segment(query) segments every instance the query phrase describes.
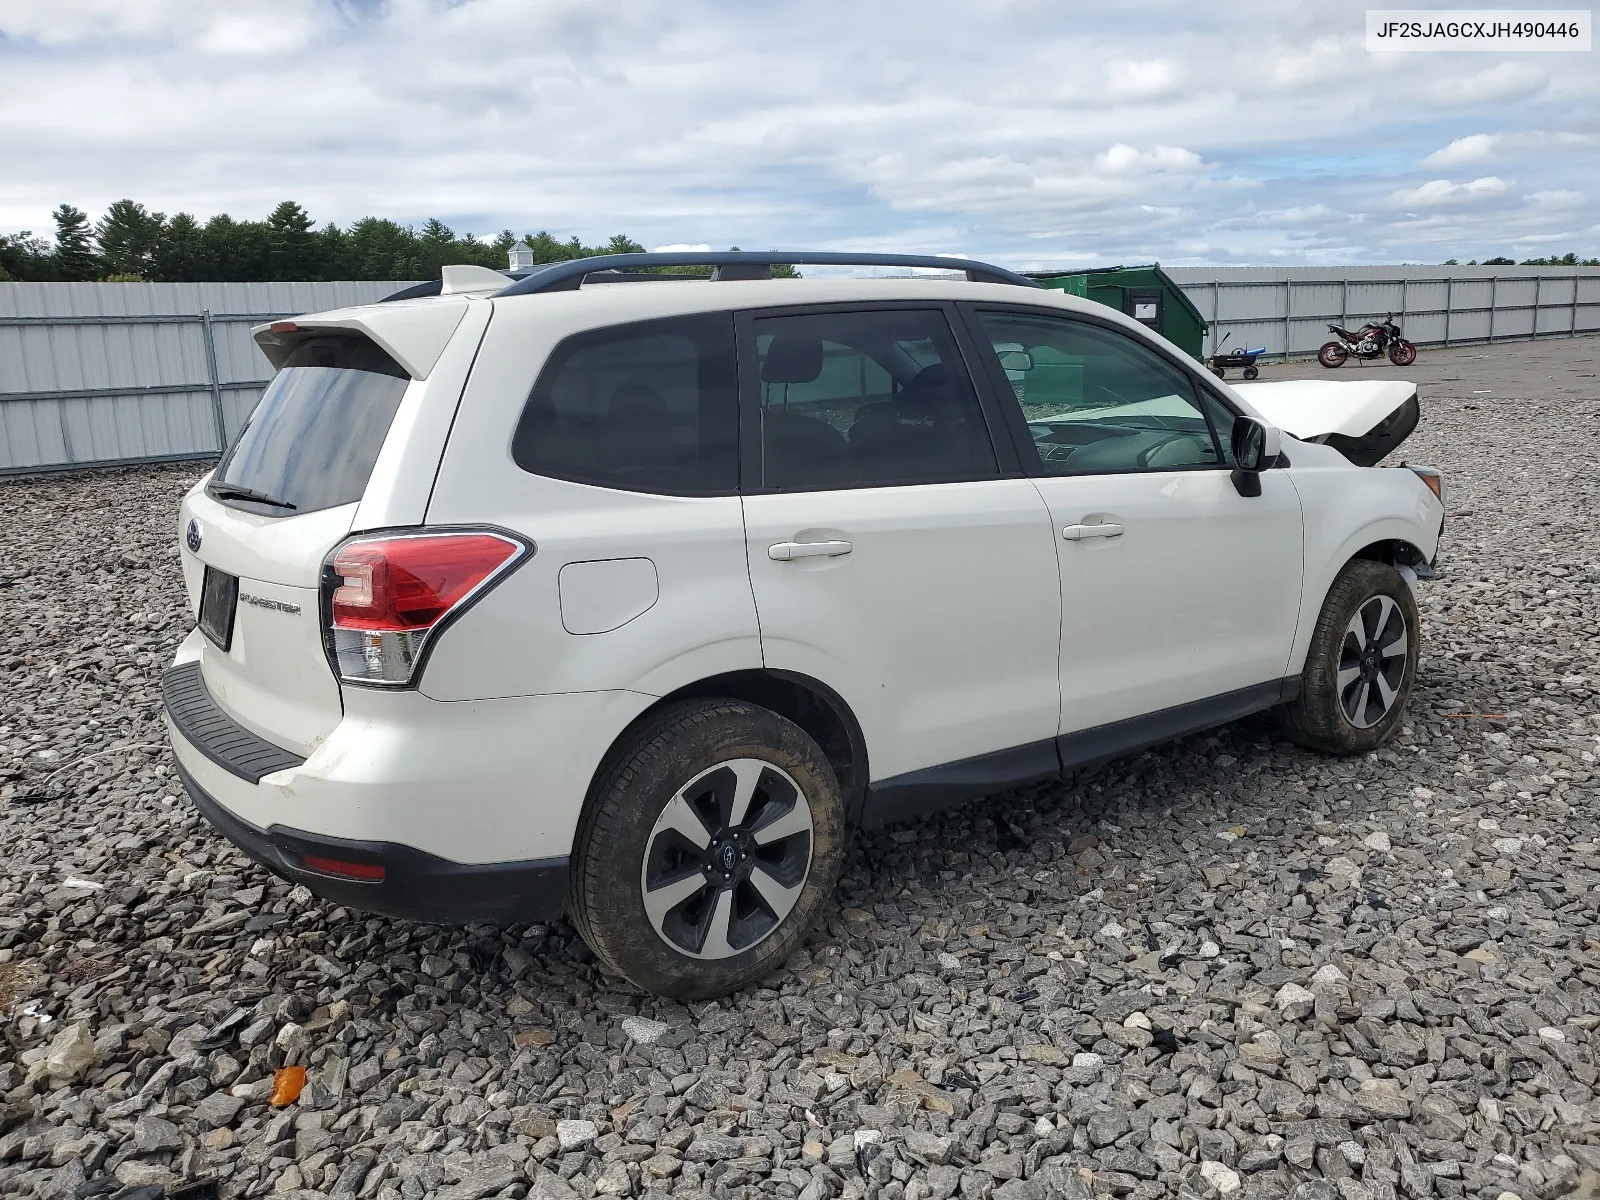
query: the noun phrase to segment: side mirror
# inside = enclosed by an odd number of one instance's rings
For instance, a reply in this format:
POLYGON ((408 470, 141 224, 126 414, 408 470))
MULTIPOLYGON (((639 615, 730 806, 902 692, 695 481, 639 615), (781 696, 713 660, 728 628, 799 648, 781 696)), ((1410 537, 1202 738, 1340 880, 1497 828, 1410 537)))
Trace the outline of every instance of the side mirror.
POLYGON ((1235 466, 1231 476, 1236 489, 1242 496, 1252 497, 1261 495, 1260 472, 1273 466, 1281 454, 1281 434, 1277 428, 1252 417, 1241 415, 1236 418, 1231 431, 1231 451, 1235 466))
POLYGON ((998 356, 1000 364, 1005 372, 1020 372, 1025 373, 1032 370, 1034 366, 1034 362, 1030 353, 1025 350, 1002 351, 998 356))

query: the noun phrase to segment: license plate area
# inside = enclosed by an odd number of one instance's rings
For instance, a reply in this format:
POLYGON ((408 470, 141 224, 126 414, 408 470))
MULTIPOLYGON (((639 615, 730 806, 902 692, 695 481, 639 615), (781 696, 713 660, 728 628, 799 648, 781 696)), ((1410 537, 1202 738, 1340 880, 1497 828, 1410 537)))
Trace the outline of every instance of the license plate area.
POLYGON ((238 597, 238 578, 207 565, 204 570, 198 625, 204 635, 225 653, 230 649, 238 597))

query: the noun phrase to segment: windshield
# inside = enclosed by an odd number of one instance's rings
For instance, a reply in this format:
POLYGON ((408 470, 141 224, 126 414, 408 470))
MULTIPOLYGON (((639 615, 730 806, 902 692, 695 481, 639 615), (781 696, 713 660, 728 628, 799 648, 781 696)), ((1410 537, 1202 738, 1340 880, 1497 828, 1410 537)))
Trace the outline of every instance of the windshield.
POLYGON ((294 348, 215 471, 207 490, 224 503, 263 515, 288 516, 360 501, 409 379, 405 371, 377 346, 360 336, 340 335, 314 338, 294 348))

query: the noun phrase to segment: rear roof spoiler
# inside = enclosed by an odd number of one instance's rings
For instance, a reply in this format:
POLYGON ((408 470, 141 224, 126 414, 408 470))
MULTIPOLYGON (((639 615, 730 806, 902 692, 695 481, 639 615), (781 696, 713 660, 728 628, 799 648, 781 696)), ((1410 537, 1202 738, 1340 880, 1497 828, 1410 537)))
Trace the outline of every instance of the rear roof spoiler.
MULTIPOLYGON (((969 281, 1038 288, 1038 281, 998 266, 974 260, 941 256, 817 251, 745 251, 697 252, 689 251, 603 255, 548 264, 527 272, 501 272, 509 283, 495 295, 508 296, 577 289, 589 275, 610 275, 613 282, 629 280, 628 272, 639 272, 661 267, 712 266, 711 280, 769 279, 774 265, 887 266, 963 272, 969 281)), ((444 288, 444 280, 414 285, 385 298, 385 302, 440 295, 444 288)))

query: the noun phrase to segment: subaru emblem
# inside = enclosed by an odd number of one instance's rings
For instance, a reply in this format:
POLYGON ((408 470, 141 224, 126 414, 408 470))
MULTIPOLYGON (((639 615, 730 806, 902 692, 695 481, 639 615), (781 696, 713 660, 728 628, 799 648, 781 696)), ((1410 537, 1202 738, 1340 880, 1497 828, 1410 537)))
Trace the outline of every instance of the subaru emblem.
POLYGON ((191 553, 198 553, 202 543, 202 532, 197 520, 192 518, 188 524, 186 534, 186 544, 191 553))

